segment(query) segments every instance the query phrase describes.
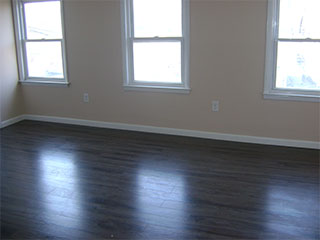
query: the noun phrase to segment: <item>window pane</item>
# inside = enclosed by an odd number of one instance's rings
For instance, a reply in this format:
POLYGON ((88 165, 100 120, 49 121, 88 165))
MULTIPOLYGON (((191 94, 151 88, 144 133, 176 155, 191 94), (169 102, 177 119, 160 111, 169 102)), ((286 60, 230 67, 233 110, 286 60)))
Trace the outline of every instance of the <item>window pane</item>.
POLYGON ((305 43, 297 42, 279 42, 278 45, 277 75, 276 82, 276 87, 279 88, 301 89, 310 90, 320 90, 320 43, 316 43, 304 42, 305 43))
POLYGON ((134 16, 134 31, 135 37, 156 37, 154 36, 163 37, 182 37, 182 0, 133 0, 134 16))
POLYGON ((151 82, 176 83, 181 83, 181 46, 180 42, 150 42, 146 43, 136 42, 134 45, 134 80, 138 81, 151 82))
POLYGON ((27 39, 62 39, 61 21, 60 2, 58 1, 49 1, 47 2, 33 2, 24 4, 25 13, 26 29, 27 39))
POLYGON ((57 78, 64 78, 63 71, 62 57, 61 42, 27 42, 26 44, 27 58, 27 62, 29 77, 57 78))
POLYGON ((320 38, 320 13, 320 0, 280 0, 280 5, 279 28, 279 38, 320 38))

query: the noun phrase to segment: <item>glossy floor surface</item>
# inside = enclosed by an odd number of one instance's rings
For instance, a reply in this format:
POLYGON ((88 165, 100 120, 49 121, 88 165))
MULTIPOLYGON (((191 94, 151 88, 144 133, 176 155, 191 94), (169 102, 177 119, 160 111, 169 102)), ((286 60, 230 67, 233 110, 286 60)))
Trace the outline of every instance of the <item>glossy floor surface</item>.
POLYGON ((209 140, 163 135, 104 129, 30 121, 24 121, 1 130, 1 229, 2 239, 159 239, 319 239, 319 152, 315 150, 300 149, 209 140))

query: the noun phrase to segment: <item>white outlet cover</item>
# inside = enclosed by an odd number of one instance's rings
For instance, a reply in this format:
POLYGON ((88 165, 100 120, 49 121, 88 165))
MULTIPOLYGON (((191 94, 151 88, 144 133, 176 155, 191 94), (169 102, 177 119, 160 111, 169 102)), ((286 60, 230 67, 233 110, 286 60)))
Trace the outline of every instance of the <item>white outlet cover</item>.
POLYGON ((88 101, 89 103, 89 94, 88 93, 84 93, 83 96, 83 101, 87 103, 88 101))
POLYGON ((214 112, 218 112, 219 110, 219 101, 215 101, 217 100, 213 101, 212 102, 212 111, 214 112))

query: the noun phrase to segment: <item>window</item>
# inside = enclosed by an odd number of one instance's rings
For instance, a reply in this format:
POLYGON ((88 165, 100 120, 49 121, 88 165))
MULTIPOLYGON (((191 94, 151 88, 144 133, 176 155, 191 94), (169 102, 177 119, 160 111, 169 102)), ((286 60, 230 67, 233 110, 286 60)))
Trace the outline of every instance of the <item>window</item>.
POLYGON ((60 0, 48 0, 44 1, 40 0, 13 0, 14 12, 17 50, 20 80, 22 82, 45 83, 67 83, 66 69, 65 50, 62 11, 62 4, 60 0))
POLYGON ((267 36, 266 58, 265 81, 265 89, 264 93, 266 98, 270 98, 296 100, 319 101, 320 85, 320 13, 320 0, 269 0, 268 13, 267 36))
POLYGON ((189 64, 189 8, 187 0, 122 0, 123 32, 124 86, 128 89, 153 89, 169 91, 185 92, 189 92, 188 72, 189 64))

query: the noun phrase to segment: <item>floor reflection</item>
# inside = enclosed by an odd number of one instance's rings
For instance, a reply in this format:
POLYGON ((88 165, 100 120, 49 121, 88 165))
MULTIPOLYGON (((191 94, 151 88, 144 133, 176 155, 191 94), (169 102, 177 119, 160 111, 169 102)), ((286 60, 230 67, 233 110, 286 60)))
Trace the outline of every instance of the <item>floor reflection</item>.
POLYGON ((57 230, 57 226, 63 226, 75 228, 80 227, 82 222, 80 198, 80 188, 79 176, 77 166, 75 163, 75 156, 71 153, 60 151, 42 151, 40 157, 40 180, 42 203, 43 219, 46 223, 50 223, 50 230, 53 232, 57 230))
POLYGON ((318 190, 305 187, 299 187, 295 185, 293 186, 270 186, 267 193, 266 205, 267 211, 266 218, 266 229, 270 232, 295 236, 301 234, 301 238, 312 238, 318 234, 311 229, 317 229, 317 223, 319 208, 317 212, 314 212, 314 206, 318 206, 318 190), (307 231, 311 236, 305 236, 307 231), (293 219, 294 221, 288 221, 288 219, 293 219))
POLYGON ((137 190, 138 194, 137 196, 138 214, 139 220, 146 224, 144 235, 151 237, 156 235, 164 237, 167 236, 174 236, 182 239, 185 232, 185 225, 187 218, 185 182, 183 176, 163 170, 163 171, 154 170, 146 168, 143 168, 138 171, 137 180, 137 190))

